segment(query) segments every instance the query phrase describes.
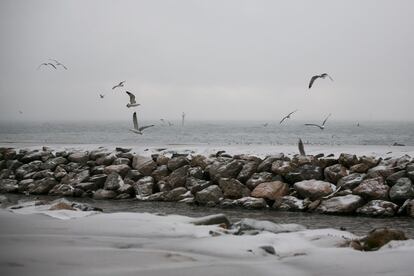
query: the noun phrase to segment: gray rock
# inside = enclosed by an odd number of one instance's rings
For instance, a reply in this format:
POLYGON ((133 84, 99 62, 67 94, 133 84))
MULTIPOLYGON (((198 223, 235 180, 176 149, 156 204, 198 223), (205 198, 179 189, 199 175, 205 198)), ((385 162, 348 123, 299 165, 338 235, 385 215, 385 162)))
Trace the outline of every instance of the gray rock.
POLYGON ((332 183, 336 184, 341 178, 347 176, 348 174, 346 167, 340 164, 336 164, 325 168, 324 172, 325 180, 332 183))
POLYGON ((262 198, 271 200, 275 200, 288 194, 289 192, 289 185, 280 181, 273 181, 271 182, 267 182, 259 184, 251 193, 251 197, 262 198))
POLYGON ((274 174, 284 176, 293 171, 296 169, 296 165, 294 163, 287 161, 279 160, 274 161, 272 164, 271 170, 274 174))
POLYGON ((146 176, 150 176, 152 173, 157 167, 157 163, 152 160, 152 159, 148 157, 144 157, 139 155, 135 155, 133 159, 133 165, 132 163, 133 168, 137 170, 142 174, 146 176))
POLYGON ((169 160, 171 159, 166 156, 161 154, 157 156, 156 162, 159 166, 163 165, 167 165, 169 160))
POLYGON ((109 154, 105 153, 104 155, 96 159, 96 165, 103 165, 108 166, 112 164, 117 158, 116 154, 114 153, 109 154))
POLYGON ((204 205, 210 202, 214 202, 216 204, 220 202, 220 200, 223 196, 221 189, 216 185, 212 185, 200 191, 195 194, 196 201, 200 204, 204 204, 204 205))
POLYGON ((17 154, 16 150, 12 148, 6 148, 1 151, 2 156, 3 154, 3 159, 6 160, 10 160, 15 159, 15 158, 17 154))
POLYGON ((393 174, 395 172, 394 168, 383 165, 379 165, 377 166, 372 168, 368 170, 367 175, 368 178, 374 178, 381 177, 385 179, 386 178, 393 174))
POLYGON ((407 208, 406 208, 408 216, 413 217, 414 217, 414 199, 413 199, 409 201, 407 205, 407 208))
POLYGON ((411 180, 408 178, 404 177, 399 179, 398 180, 394 186, 392 186, 389 192, 389 196, 392 201, 397 202, 402 202, 408 199, 410 199, 414 198, 414 187, 411 180))
POLYGON ((12 171, 14 171, 18 168, 23 165, 23 163, 17 160, 2 160, 4 161, 0 161, 1 162, 5 162, 6 168, 12 171))
POLYGON ((171 190, 171 186, 169 185, 167 181, 161 180, 159 181, 155 184, 155 190, 162 192, 167 192, 171 190))
POLYGON ((264 198, 246 197, 242 197, 242 198, 235 200, 235 203, 240 206, 247 209, 263 209, 268 207, 265 199, 264 198))
POLYGON ((54 178, 50 177, 51 178, 45 178, 34 182, 33 185, 34 186, 30 185, 28 191, 31 194, 39 195, 43 195, 48 194, 48 193, 52 188, 58 184, 56 180, 54 178))
POLYGON ((227 178, 221 178, 219 181, 219 185, 222 191, 223 191, 223 195, 225 198, 236 199, 244 197, 250 196, 250 190, 244 185, 239 181, 237 179, 227 178))
POLYGON ((294 232, 306 230, 306 227, 302 225, 296 224, 277 224, 269 221, 263 220, 254 220, 256 219, 245 218, 238 222, 232 226, 240 231, 238 232, 243 231, 253 230, 262 231, 266 231, 274 233, 281 233, 294 232))
POLYGON ((62 196, 73 197, 74 195, 75 188, 70 185, 66 184, 58 184, 52 188, 49 192, 48 194, 54 196, 62 196))
POLYGON ((237 177, 237 178, 240 182, 245 183, 256 171, 258 166, 258 162, 246 162, 248 163, 244 164, 242 168, 237 177))
POLYGON ((389 188, 388 186, 384 184, 384 181, 382 177, 375 177, 377 178, 367 179, 363 180, 360 185, 353 189, 353 194, 359 195, 360 196, 367 200, 380 199, 386 199, 388 198, 388 194, 389 188))
POLYGON ((346 176, 345 176, 338 181, 337 186, 340 187, 345 190, 347 189, 351 189, 351 190, 358 186, 364 179, 365 178, 365 174, 357 173, 353 173, 346 176))
POLYGON ((218 182, 220 178, 236 178, 239 173, 243 167, 243 165, 242 161, 237 160, 233 160, 233 161, 227 163, 215 162, 211 165, 208 171, 212 180, 216 182, 218 182))
POLYGON ((27 164, 25 164, 21 166, 15 171, 16 177, 16 178, 20 180, 23 179, 24 176, 28 174, 36 171, 39 170, 42 163, 43 162, 36 160, 38 161, 33 161, 27 164))
POLYGON ((20 161, 24 163, 29 163, 36 160, 41 160, 43 155, 42 151, 36 150, 35 150, 27 153, 22 157, 20 161))
POLYGON ((104 172, 105 166, 103 165, 99 165, 92 167, 90 170, 90 174, 93 175, 104 174, 104 172))
POLYGON ((261 183, 270 182, 273 180, 273 176, 271 173, 267 172, 262 172, 258 173, 255 173, 247 180, 246 185, 248 188, 252 190, 261 183))
POLYGON ((117 193, 111 190, 109 190, 99 189, 93 193, 93 198, 97 200, 99 200, 114 199, 117 195, 117 193))
POLYGON ((117 191, 118 194, 121 194, 125 197, 123 198, 128 198, 134 195, 135 195, 135 190, 132 185, 128 184, 121 183, 121 184, 118 190, 117 191), (127 197, 125 196, 130 195, 127 197))
POLYGON ((124 183, 121 176, 118 173, 114 172, 108 175, 106 180, 104 184, 104 190, 110 190, 115 191, 119 189, 124 183))
POLYGON ((168 180, 167 181, 172 189, 179 187, 184 187, 186 184, 187 175, 189 167, 190 166, 186 165, 181 167, 180 167, 172 172, 168 178, 168 180))
POLYGON ((68 156, 68 160, 71 162, 83 164, 87 164, 86 163, 89 159, 89 153, 87 152, 82 151, 78 152, 75 152, 71 154, 68 156))
POLYGON ((102 185, 99 185, 95 182, 84 182, 82 183, 77 183, 75 187, 82 190, 86 192, 89 191, 95 191, 102 188, 103 187, 103 183, 102 185))
POLYGON ((404 170, 406 167, 411 161, 412 160, 410 156, 406 155, 396 159, 395 166, 393 166, 397 169, 402 170, 404 170))
MULTIPOLYGON (((41 170, 43 171, 38 171, 34 173, 31 177, 31 178, 35 179, 35 180, 44 178, 49 177, 54 177, 53 171, 52 173, 50 170, 41 170)), ((24 178, 26 178, 25 176, 24 178)))
POLYGON ((82 164, 73 162, 70 162, 70 163, 59 165, 63 168, 68 172, 77 172, 82 169, 82 164))
POLYGON ((70 184, 74 186, 75 184, 88 181, 90 176, 89 171, 90 170, 83 170, 76 174, 70 173, 63 177, 61 181, 62 184, 70 184))
POLYGON ((359 161, 356 155, 351 154, 341 153, 338 159, 338 162, 344 166, 348 168, 349 168, 354 165, 356 165, 359 161))
POLYGON ((303 180, 305 181, 296 182, 293 187, 298 193, 301 197, 305 198, 309 198, 312 200, 318 199, 322 197, 326 196, 330 194, 335 190, 335 186, 332 184, 328 182, 316 180, 303 180))
POLYGON ((131 163, 131 160, 127 158, 118 158, 114 160, 113 165, 128 165, 128 167, 131 163))
POLYGON ((230 227, 230 222, 228 218, 223 214, 213 214, 215 215, 203 216, 205 217, 196 218, 190 221, 192 224, 197 225, 218 225, 222 224, 226 226, 226 228, 230 227))
POLYGON ((316 209, 316 211, 324 213, 341 214, 348 214, 353 213, 356 209, 362 205, 364 201, 363 200, 360 196, 356 195, 347 195, 345 196, 333 197, 329 199, 325 200, 324 199, 316 209))
POLYGON ((183 156, 181 156, 173 158, 168 161, 167 166, 170 171, 173 171, 179 168, 190 164, 190 162, 187 158, 183 156))
POLYGON ((116 147, 115 150, 122 153, 127 153, 131 151, 133 149, 131 148, 126 148, 120 147, 116 147))
POLYGON ((57 166, 68 163, 68 161, 66 158, 62 157, 57 157, 48 160, 42 164, 41 165, 41 169, 46 170, 55 170, 57 166))
POLYGON ((286 175, 285 178, 287 182, 292 184, 296 182, 299 182, 305 180, 321 180, 323 176, 322 170, 323 169, 319 167, 314 165, 307 164, 297 168, 291 172, 286 175))
POLYGON ((94 175, 89 178, 88 182, 94 183, 96 188, 96 189, 101 188, 103 188, 107 178, 107 175, 105 174, 96 174, 98 175, 94 175))
POLYGON ((96 150, 92 150, 89 154, 89 159, 95 161, 100 158, 102 158, 108 155, 109 154, 106 149, 102 148, 96 150))
POLYGON ((109 175, 113 173, 116 173, 122 176, 123 177, 125 177, 131 168, 127 165, 125 164, 122 164, 118 165, 112 165, 105 167, 104 172, 104 173, 109 175))
POLYGON ((409 177, 411 181, 414 181, 414 163, 411 163, 407 165, 406 168, 406 172, 408 179, 409 177))
POLYGON ((204 172, 202 168, 200 167, 190 167, 188 171, 188 175, 191 177, 193 177, 199 179, 204 179, 204 172))
POLYGON ((338 159, 330 157, 322 157, 324 158, 319 158, 317 161, 318 166, 324 169, 327 167, 332 166, 336 164, 338 164, 338 159))
POLYGON ((192 196, 191 194, 186 188, 182 187, 180 187, 173 189, 166 193, 164 201, 172 201, 176 202, 181 200, 187 197, 192 196))
POLYGON ((154 181, 153 177, 149 176, 146 176, 137 181, 133 186, 134 189, 137 196, 144 197, 151 196, 149 195, 153 194, 154 186, 154 181))
POLYGON ((186 179, 186 183, 185 187, 189 190, 190 190, 192 194, 194 194, 206 188, 211 185, 211 182, 193 177, 189 177, 186 179))
POLYGON ((53 173, 53 177, 54 176, 56 180, 60 181, 61 179, 67 175, 67 174, 66 170, 59 166, 58 166, 53 173))
POLYGON ((357 213, 360 214, 371 216, 394 216, 394 215, 398 209, 398 205, 395 204, 391 202, 382 200, 373 200, 368 202, 368 203, 361 207, 356 210, 357 213))
POLYGON ((134 183, 140 179, 144 177, 145 176, 138 171, 136 170, 130 170, 126 176, 125 175, 124 182, 132 185, 134 183))
POLYGON ((304 201, 293 196, 284 196, 276 200, 272 207, 272 208, 287 211, 301 211, 306 209, 306 204, 305 206, 304 201))
POLYGON ((18 187, 18 191, 19 193, 23 193, 27 191, 29 186, 34 186, 34 180, 32 179, 25 179, 20 181, 19 180, 18 187))
POLYGON ((277 161, 278 160, 284 160, 284 158, 285 158, 283 153, 280 153, 280 154, 269 156, 268 156, 259 164, 257 168, 257 172, 265 172, 263 171, 271 172, 271 170, 273 162, 277 161))
POLYGON ((201 155, 195 155, 197 156, 193 156, 190 162, 190 163, 192 167, 196 167, 198 166, 205 170, 208 165, 212 163, 212 161, 206 157, 201 155))
POLYGON ((165 179, 169 176, 170 172, 168 169, 167 165, 162 165, 160 166, 159 166, 153 171, 152 176, 155 180, 157 182, 165 179))
POLYGON ((307 164, 310 165, 317 165, 317 161, 315 157, 310 155, 295 155, 292 159, 291 163, 292 163, 296 166, 302 166, 307 164))
POLYGON ((0 193, 14 193, 18 192, 18 182, 17 180, 9 179, 0 179, 0 193))
POLYGON ((405 169, 400 171, 396 172, 392 174, 386 178, 386 183, 390 186, 391 186, 395 185, 397 181, 401 178, 405 177, 406 175, 405 169))

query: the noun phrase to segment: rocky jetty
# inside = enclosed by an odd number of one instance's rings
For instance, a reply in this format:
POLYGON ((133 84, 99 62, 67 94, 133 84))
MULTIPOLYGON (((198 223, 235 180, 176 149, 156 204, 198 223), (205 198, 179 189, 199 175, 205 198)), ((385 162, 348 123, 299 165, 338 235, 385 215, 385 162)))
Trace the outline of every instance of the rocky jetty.
POLYGON ((414 217, 414 160, 408 156, 385 159, 347 154, 342 154, 337 158, 332 157, 300 155, 289 157, 281 153, 263 158, 247 155, 238 155, 232 156, 222 151, 210 156, 177 154, 154 154, 150 157, 131 153, 131 149, 117 148, 113 151, 100 148, 90 151, 56 151, 46 147, 30 151, 22 149, 0 148, 0 193, 17 193, 39 195, 51 195, 63 197, 91 197, 95 199, 124 199, 133 198, 144 201, 169 201, 226 208, 237 207, 252 209, 271 208, 276 210, 307 211, 331 214, 356 214, 370 216, 386 216, 405 215, 414 217))

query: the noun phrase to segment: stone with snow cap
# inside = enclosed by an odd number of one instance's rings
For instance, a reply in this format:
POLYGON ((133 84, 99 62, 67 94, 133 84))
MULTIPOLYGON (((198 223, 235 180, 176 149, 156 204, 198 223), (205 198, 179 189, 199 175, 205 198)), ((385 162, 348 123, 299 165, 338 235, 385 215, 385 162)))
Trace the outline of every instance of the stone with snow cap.
POLYGON ((306 227, 302 225, 298 224, 279 224, 264 220, 257 220, 253 219, 245 218, 234 224, 233 227, 234 228, 238 229, 238 231, 244 231, 253 230, 262 231, 266 231, 274 233, 281 233, 294 232, 306 230, 306 227))

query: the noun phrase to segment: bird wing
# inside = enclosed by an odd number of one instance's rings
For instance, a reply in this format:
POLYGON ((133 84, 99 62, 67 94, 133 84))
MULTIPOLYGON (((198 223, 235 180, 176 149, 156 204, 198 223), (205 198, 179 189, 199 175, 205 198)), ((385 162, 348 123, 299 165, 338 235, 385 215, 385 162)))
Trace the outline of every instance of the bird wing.
POLYGON ((321 76, 317 75, 315 76, 313 76, 310 81, 308 88, 310 89, 312 86, 315 80, 321 76))
POLYGON ((135 95, 128 91, 125 92, 129 95, 130 99, 130 104, 135 104, 136 103, 135 96, 135 95))
POLYGON ((280 124, 286 119, 287 119, 288 116, 285 116, 285 118, 284 116, 280 122, 280 124))
POLYGON ((322 78, 328 77, 331 81, 333 81, 332 77, 328 74, 326 73, 324 73, 322 74, 321 75, 322 78))
POLYGON ((119 84, 119 86, 123 86, 126 81, 121 81, 119 84))
POLYGON ((330 113, 325 119, 322 124, 322 126, 324 126, 326 122, 331 115, 330 113))
POLYGON ((317 127, 321 129, 322 129, 324 128, 316 124, 304 124, 307 126, 313 126, 317 127))
POLYGON ((298 147, 300 155, 304 155, 302 156, 306 155, 304 148, 304 146, 302 141, 299 137, 298 146, 298 147))
POLYGON ((43 63, 39 65, 37 69, 38 70, 41 66, 46 65, 47 65, 47 63, 43 63))
POLYGON ((67 67, 61 63, 57 64, 61 66, 65 69, 66 71, 67 69, 67 67))
POLYGON ((46 65, 49 65, 53 67, 55 68, 53 69, 57 69, 55 65, 53 63, 49 63, 46 65))
POLYGON ((289 116, 297 112, 299 110, 296 110, 291 112, 287 115, 289 116))
POLYGON ((113 90, 118 87, 120 86, 118 85, 116 85, 112 87, 112 91, 113 90))
POLYGON ((137 130, 142 131, 147 128, 153 127, 155 125, 149 125, 141 127, 137 130))
POLYGON ((137 115, 135 111, 133 114, 133 121, 134 129, 139 130, 137 118, 137 115))

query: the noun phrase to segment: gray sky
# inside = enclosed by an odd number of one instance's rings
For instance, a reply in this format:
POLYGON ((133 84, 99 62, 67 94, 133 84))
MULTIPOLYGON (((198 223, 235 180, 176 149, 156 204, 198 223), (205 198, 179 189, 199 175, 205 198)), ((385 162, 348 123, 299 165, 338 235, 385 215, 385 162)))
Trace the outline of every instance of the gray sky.
POLYGON ((132 111, 125 107, 128 100, 125 89, 135 93, 142 107, 138 108, 140 117, 147 120, 163 118, 179 120, 184 110, 189 120, 277 120, 290 110, 299 109, 296 119, 322 120, 329 112, 334 120, 414 120, 414 91, 412 82, 414 75, 414 1, 349 0, 339 1, 229 1, 223 0, 195 1, 158 1, 36 1, 2 0, 0 4, 0 120, 109 120, 130 119, 132 111), (68 71, 43 68, 36 70, 37 66, 49 58, 58 59, 68 67, 68 71), (310 77, 327 71, 335 80, 318 80, 310 91, 307 87, 310 77), (126 79, 125 88, 113 91, 110 87, 126 79), (98 93, 105 93, 105 99, 99 99, 98 93))

